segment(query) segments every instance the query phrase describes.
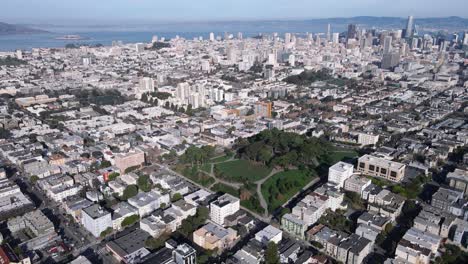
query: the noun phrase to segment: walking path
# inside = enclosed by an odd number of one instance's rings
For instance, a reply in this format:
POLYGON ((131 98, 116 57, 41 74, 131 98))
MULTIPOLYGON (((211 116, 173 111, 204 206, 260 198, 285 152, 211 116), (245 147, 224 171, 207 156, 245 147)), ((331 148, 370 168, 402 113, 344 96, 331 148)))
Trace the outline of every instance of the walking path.
MULTIPOLYGON (((181 177, 201 189, 202 189, 206 190, 210 192, 212 191, 208 188, 196 182, 173 170, 167 166, 161 165, 161 167, 177 176, 181 177)), ((255 217, 267 223, 271 223, 271 219, 272 218, 263 216, 257 213, 252 211, 249 209, 242 206, 240 206, 242 209, 248 212, 255 217)))
POLYGON ((266 182, 269 178, 278 173, 284 171, 282 170, 278 170, 275 168, 274 168, 267 177, 264 178, 254 183, 257 185, 257 194, 259 198, 260 202, 261 205, 264 210, 264 216, 269 218, 268 205, 266 201, 263 196, 261 189, 262 189, 262 184, 266 182))

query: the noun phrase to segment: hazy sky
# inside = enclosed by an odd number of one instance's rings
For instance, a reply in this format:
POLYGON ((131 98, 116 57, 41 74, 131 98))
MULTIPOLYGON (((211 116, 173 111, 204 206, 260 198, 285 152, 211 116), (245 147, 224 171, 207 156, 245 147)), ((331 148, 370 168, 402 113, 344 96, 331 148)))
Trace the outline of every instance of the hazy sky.
POLYGON ((219 20, 242 19, 266 19, 275 18, 279 19, 294 18, 319 18, 361 16, 367 15, 378 16, 396 16, 405 17, 410 14, 419 17, 454 16, 467 17, 468 0, 0 0, 0 21, 20 23, 77 20, 91 20, 95 21, 118 20, 219 20))

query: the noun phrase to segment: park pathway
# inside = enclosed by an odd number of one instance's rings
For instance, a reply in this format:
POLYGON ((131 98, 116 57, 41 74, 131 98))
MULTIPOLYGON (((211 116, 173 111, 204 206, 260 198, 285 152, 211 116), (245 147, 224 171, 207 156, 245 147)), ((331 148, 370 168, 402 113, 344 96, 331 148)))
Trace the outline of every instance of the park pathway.
POLYGON ((269 178, 278 173, 283 171, 282 169, 280 170, 274 168, 267 177, 264 178, 254 183, 257 185, 257 194, 259 198, 260 202, 260 204, 264 210, 264 217, 269 217, 268 209, 268 205, 266 201, 263 196, 262 191, 261 191, 263 183, 265 183, 269 178))
MULTIPOLYGON (((180 177, 181 177, 194 185, 209 192, 213 192, 210 189, 196 182, 173 170, 169 167, 164 165, 157 165, 161 168, 164 169, 169 172, 180 177)), ((244 207, 241 205, 240 207, 244 210, 248 212, 255 217, 267 223, 269 223, 271 222, 271 218, 270 217, 266 217, 263 215, 261 215, 249 209, 244 207)))

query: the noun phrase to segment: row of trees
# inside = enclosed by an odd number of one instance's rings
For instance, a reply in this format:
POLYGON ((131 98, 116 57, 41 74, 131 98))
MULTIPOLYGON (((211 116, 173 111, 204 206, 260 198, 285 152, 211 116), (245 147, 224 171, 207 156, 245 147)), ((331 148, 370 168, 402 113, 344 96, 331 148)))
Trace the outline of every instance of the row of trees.
POLYGON ((309 138, 305 136, 294 133, 285 132, 275 129, 270 130, 266 130, 248 139, 242 139, 237 143, 238 151, 238 155, 242 158, 263 163, 270 166, 279 166, 283 167, 307 165, 315 166, 320 162, 326 160, 332 147, 329 142, 316 138, 309 138))
POLYGON ((14 57, 8 56, 4 57, 6 58, 0 58, 0 66, 17 66, 27 64, 27 62, 23 60, 18 59, 14 57))
MULTIPOLYGON (((170 93, 160 92, 154 92, 152 93, 146 93, 142 94, 141 101, 152 105, 153 106, 158 106, 159 104, 159 100, 165 100, 170 97, 170 93)), ((164 105, 160 105, 163 107, 167 109, 169 109, 176 112, 184 113, 188 115, 193 115, 193 109, 191 104, 188 104, 186 108, 178 106, 172 103, 169 103, 169 101, 166 101, 164 105)))
POLYGON ((315 71, 304 71, 301 73, 297 75, 293 75, 288 77, 284 79, 285 82, 298 85, 307 86, 314 82, 319 81, 324 81, 329 80, 334 78, 332 77, 328 69, 321 69, 323 70, 315 71))

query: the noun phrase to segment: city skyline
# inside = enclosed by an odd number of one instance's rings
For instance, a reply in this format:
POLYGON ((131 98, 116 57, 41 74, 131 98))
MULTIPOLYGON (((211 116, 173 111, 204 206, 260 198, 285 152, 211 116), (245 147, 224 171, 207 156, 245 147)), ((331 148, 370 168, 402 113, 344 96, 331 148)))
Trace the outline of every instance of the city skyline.
POLYGON ((206 21, 229 20, 303 19, 366 16, 399 17, 406 17, 413 14, 414 18, 455 16, 466 17, 465 11, 468 6, 468 2, 460 0, 451 0, 443 2, 433 0, 429 6, 426 1, 420 0, 407 1, 399 0, 390 2, 379 0, 356 0, 344 2, 333 0, 322 3, 314 1, 295 0, 291 1, 279 0, 273 4, 266 0, 250 1, 242 0, 234 2, 207 0, 202 1, 195 6, 186 0, 179 0, 168 2, 142 0, 134 1, 127 0, 105 1, 98 2, 87 0, 76 2, 49 0, 41 1, 19 0, 3 3, 0 15, 3 20, 14 23, 57 23, 73 21, 77 23, 111 21, 206 21))

